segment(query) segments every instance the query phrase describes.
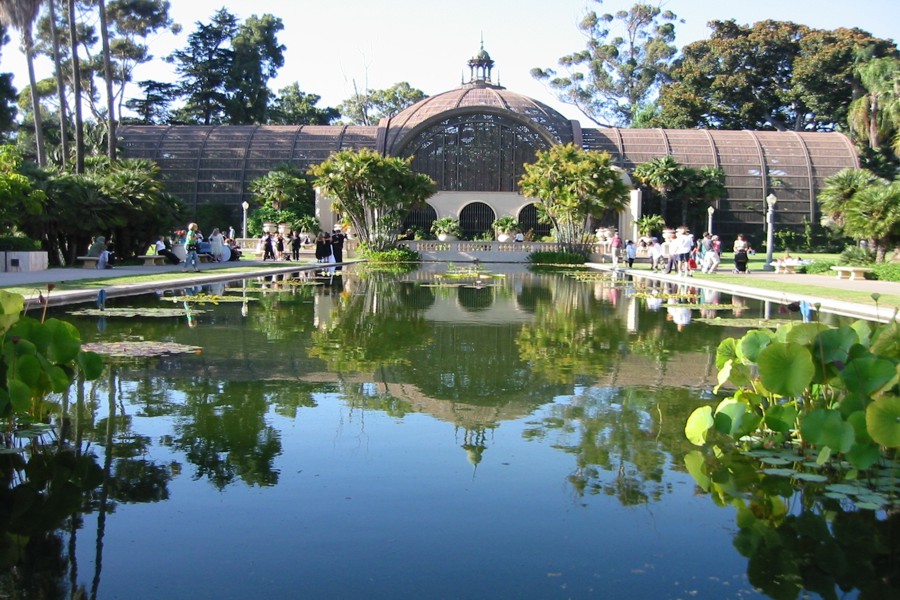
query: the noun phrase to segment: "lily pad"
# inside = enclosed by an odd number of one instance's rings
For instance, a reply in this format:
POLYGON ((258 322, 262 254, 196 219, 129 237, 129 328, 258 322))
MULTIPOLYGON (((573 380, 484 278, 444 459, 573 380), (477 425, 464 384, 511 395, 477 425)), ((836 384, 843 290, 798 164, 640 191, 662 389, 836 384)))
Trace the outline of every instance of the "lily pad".
POLYGON ((811 354, 807 348, 799 344, 793 343, 776 343, 765 346, 759 353, 757 358, 762 384, 769 390, 782 396, 795 397, 801 395, 812 380, 815 370, 811 354))
POLYGON ((866 422, 869 434, 873 440, 879 444, 893 448, 900 448, 900 396, 884 396, 871 404, 866 408, 866 422))
POLYGON ((146 341, 121 341, 119 342, 100 342, 83 344, 82 349, 112 357, 130 358, 135 357, 149 357, 173 354, 192 354, 201 352, 203 348, 170 342, 146 341))
MULTIPOLYGON (((79 316, 118 317, 126 318, 137 317, 155 318, 178 317, 183 317, 187 314, 185 309, 181 308, 106 308, 105 310, 95 309, 83 309, 72 311, 68 314, 79 316)), ((198 309, 192 309, 191 314, 200 314, 208 311, 198 309)))
POLYGON ((174 302, 203 303, 209 303, 216 304, 223 303, 242 302, 246 300, 252 300, 254 299, 232 296, 210 295, 212 294, 199 293, 199 294, 188 296, 179 296, 167 297, 164 299, 174 302))
POLYGON ((793 477, 798 474, 792 469, 786 468, 777 468, 774 467, 762 469, 762 473, 770 475, 780 476, 787 477, 793 477))

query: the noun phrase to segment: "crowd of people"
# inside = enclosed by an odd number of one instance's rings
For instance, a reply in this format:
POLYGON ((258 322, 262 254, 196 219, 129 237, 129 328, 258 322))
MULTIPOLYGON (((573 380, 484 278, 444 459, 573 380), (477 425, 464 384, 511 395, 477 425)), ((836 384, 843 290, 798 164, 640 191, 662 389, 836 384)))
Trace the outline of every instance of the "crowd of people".
MULTIPOLYGON (((672 230, 667 229, 663 232, 662 239, 650 236, 640 237, 636 244, 630 239, 622 243, 617 232, 613 236, 610 245, 613 258, 613 266, 617 268, 619 257, 623 258, 628 268, 632 268, 635 261, 639 256, 646 256, 650 259, 651 272, 674 273, 685 276, 692 276, 698 270, 702 273, 716 273, 720 269, 723 250, 719 236, 705 231, 698 240, 685 225, 672 230)), ((738 234, 732 248, 734 255, 733 273, 748 273, 747 265, 753 250, 743 234, 738 234)))

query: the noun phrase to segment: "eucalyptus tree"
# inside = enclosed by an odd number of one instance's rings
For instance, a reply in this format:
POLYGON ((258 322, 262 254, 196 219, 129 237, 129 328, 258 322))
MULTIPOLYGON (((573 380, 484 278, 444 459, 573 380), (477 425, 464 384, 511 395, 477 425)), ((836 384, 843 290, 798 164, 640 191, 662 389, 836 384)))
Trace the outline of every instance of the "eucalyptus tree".
MULTIPOLYGON (((558 62, 565 74, 561 74, 551 68, 536 68, 531 71, 533 78, 546 82, 561 101, 574 105, 593 122, 602 125, 610 123, 630 125, 666 78, 677 49, 675 45, 675 23, 680 21, 674 13, 649 4, 637 3, 628 10, 602 14, 592 11, 587 12, 577 27, 587 37, 586 48, 561 57, 558 62)), ((593 0, 599 5, 603 0, 593 0)))
POLYGON ((76 0, 68 0, 68 24, 74 103, 73 101, 75 144, 75 172, 79 174, 84 173, 85 165, 84 126, 81 107, 82 93, 81 67, 78 51, 78 38, 76 15, 76 0))
POLYGON ((310 169, 310 174, 316 178, 313 184, 333 200, 332 208, 350 220, 360 240, 371 250, 382 251, 391 247, 394 243, 400 227, 411 208, 423 202, 434 193, 435 184, 428 176, 413 172, 409 164, 411 160, 384 156, 372 150, 362 149, 358 151, 347 150, 334 153, 326 160, 310 169))
POLYGON ((31 96, 35 135, 35 150, 38 163, 42 167, 46 165, 46 154, 41 116, 40 101, 34 67, 34 26, 43 0, 0 0, 0 21, 18 30, 21 35, 21 47, 26 59, 31 96))
POLYGON ((555 230, 558 242, 574 250, 588 227, 588 219, 611 209, 620 210, 627 204, 629 188, 622 179, 622 172, 614 167, 611 155, 605 152, 587 151, 570 144, 553 146, 549 150, 537 152, 535 162, 525 165, 523 175, 519 182, 520 192, 527 197, 535 198, 539 217, 544 223, 549 222, 555 230))
POLYGON ((340 110, 331 107, 321 108, 315 106, 322 97, 318 95, 301 91, 298 82, 295 82, 279 90, 268 112, 268 123, 283 125, 328 125, 340 116, 340 110))
POLYGON ((107 128, 107 157, 112 161, 116 161, 116 131, 115 108, 113 90, 113 74, 110 54, 109 33, 105 0, 98 0, 101 37, 103 70, 105 83, 107 110, 106 118, 107 128))
POLYGON ((347 124, 371 126, 377 125, 380 119, 394 116, 409 106, 427 97, 421 89, 413 88, 408 82, 398 82, 389 88, 381 90, 366 90, 362 92, 355 91, 354 95, 342 102, 337 108, 347 124))

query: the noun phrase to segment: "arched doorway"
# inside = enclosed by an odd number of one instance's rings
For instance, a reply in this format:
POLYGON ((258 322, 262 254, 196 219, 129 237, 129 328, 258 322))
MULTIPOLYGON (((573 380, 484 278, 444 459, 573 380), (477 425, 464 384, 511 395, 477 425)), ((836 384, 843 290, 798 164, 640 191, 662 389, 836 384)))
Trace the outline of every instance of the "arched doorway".
POLYGON ((551 228, 551 224, 540 223, 538 220, 538 213, 536 205, 533 203, 523 207, 519 213, 518 220, 521 228, 527 239, 534 241, 540 241, 541 239, 550 235, 551 228))
POLYGON ((491 232, 491 225, 495 219, 495 214, 492 208, 483 202, 472 202, 464 207, 460 212, 460 224, 463 234, 463 239, 473 239, 487 232, 491 232))
POLYGON ((431 226, 437 218, 437 214, 434 208, 430 205, 426 203, 411 210, 404 221, 401 228, 401 235, 411 229, 415 232, 419 232, 427 237, 431 230, 431 226))

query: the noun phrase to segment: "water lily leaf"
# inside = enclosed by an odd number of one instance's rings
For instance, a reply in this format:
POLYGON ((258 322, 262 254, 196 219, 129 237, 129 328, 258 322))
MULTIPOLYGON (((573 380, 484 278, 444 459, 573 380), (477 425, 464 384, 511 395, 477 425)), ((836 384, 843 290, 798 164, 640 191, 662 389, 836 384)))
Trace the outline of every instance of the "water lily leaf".
POLYGON ((783 458, 775 457, 764 457, 759 460, 763 463, 771 465, 780 465, 791 464, 791 461, 787 460, 783 458))
POLYGON ((705 491, 709 491, 711 481, 709 477, 705 472, 705 460, 703 454, 697 450, 691 450, 685 455, 684 460, 685 466, 688 472, 694 479, 698 486, 705 491))
POLYGON ((819 483, 823 483, 828 481, 827 477, 823 475, 815 473, 810 473, 800 472, 794 474, 794 477, 799 480, 810 482, 819 483))
POLYGON ((102 342, 85 344, 83 348, 89 351, 114 357, 121 357, 125 358, 158 356, 168 354, 198 353, 203 349, 199 347, 168 342, 146 341, 122 341, 120 342, 102 342))
POLYGON ((694 410, 689 417, 685 426, 685 434, 687 438, 693 445, 703 446, 706 442, 708 431, 714 424, 714 420, 712 414, 712 408, 709 406, 703 406, 694 410))
POLYGON ((847 500, 850 498, 845 494, 834 492, 827 492, 823 494, 826 497, 837 500, 847 500))
POLYGON ((828 329, 828 326, 820 323, 798 323, 788 329, 784 329, 783 338, 778 341, 789 343, 796 343, 802 345, 807 345, 814 340, 819 333, 828 329))
POLYGON ((858 502, 858 501, 853 504, 858 508, 864 510, 880 510, 884 504, 877 504, 869 502, 858 502))
POLYGON ((78 356, 77 361, 82 372, 87 380, 95 380, 102 374, 104 365, 103 360, 98 354, 88 351, 82 351, 78 356))
POLYGON ((755 330, 749 332, 742 337, 736 348, 738 356, 743 362, 752 363, 756 363, 758 356, 763 349, 771 343, 772 339, 772 332, 768 330, 755 330))
POLYGON ((748 405, 732 398, 729 398, 722 401, 716 408, 714 418, 714 426, 718 432, 735 437, 740 437, 754 430, 759 421, 756 414, 750 411, 748 405))
POLYGON ((805 347, 798 343, 771 343, 761 351, 757 359, 761 382, 767 389, 776 394, 792 397, 801 395, 812 380, 815 373, 815 369, 810 351, 805 347))
POLYGON ((801 433, 804 441, 820 447, 827 447, 838 452, 845 452, 849 450, 855 439, 853 428, 850 424, 844 421, 839 411, 828 409, 815 409, 807 414, 801 423, 801 433))
POLYGON ((866 470, 876 463, 880 458, 880 451, 878 446, 873 443, 869 442, 863 444, 857 443, 848 451, 846 455, 849 461, 858 469, 866 470))
POLYGON ((869 434, 873 440, 879 444, 892 448, 900 448, 900 397, 892 395, 883 397, 870 404, 866 410, 866 423, 869 434))
POLYGON ((891 360, 873 357, 867 357, 854 360, 847 364, 844 370, 840 371, 840 377, 850 392, 867 396, 871 394, 897 378, 897 367, 891 360))
POLYGON ((765 412, 765 425, 774 432, 786 433, 794 428, 799 411, 797 405, 793 402, 783 404, 773 405, 765 412))
POLYGON ((858 335, 851 327, 842 327, 841 328, 825 330, 820 333, 812 345, 818 360, 828 363, 839 362, 847 362, 850 348, 859 341, 858 335))
MULTIPOLYGON (((121 308, 106 308, 105 310, 93 309, 82 309, 69 312, 70 315, 79 316, 87 316, 108 317, 131 318, 135 317, 150 318, 184 317, 187 311, 182 308, 163 308, 153 307, 133 308, 123 307, 121 308)), ((201 314, 208 311, 196 308, 191 310, 191 314, 201 314)))
POLYGON ((25 412, 30 406, 32 395, 32 388, 20 380, 11 378, 7 382, 7 391, 9 396, 9 400, 16 412, 25 412))
POLYGON ((792 477, 796 475, 796 473, 793 469, 787 468, 779 468, 774 467, 770 468, 764 468, 761 472, 766 474, 771 475, 787 477, 792 477))
POLYGON ((893 320, 890 323, 878 329, 873 333, 870 351, 874 354, 896 359, 900 359, 900 322, 893 320))

